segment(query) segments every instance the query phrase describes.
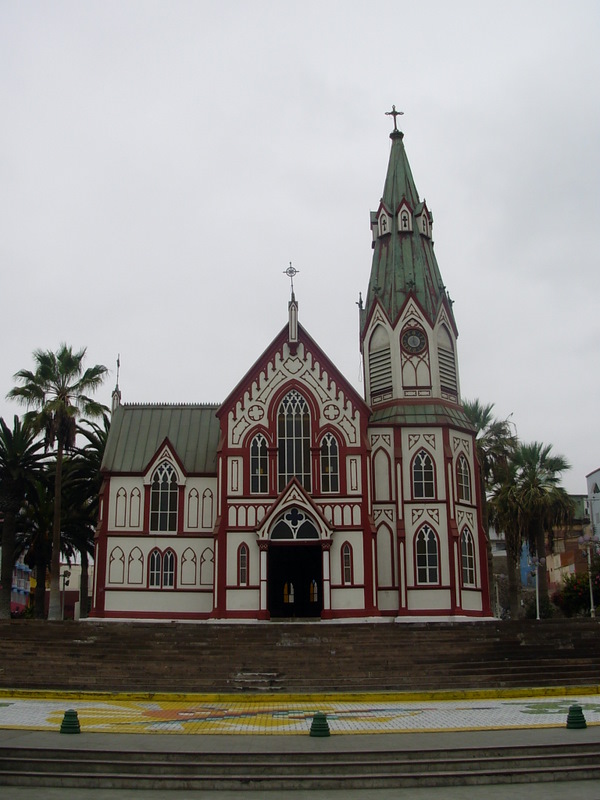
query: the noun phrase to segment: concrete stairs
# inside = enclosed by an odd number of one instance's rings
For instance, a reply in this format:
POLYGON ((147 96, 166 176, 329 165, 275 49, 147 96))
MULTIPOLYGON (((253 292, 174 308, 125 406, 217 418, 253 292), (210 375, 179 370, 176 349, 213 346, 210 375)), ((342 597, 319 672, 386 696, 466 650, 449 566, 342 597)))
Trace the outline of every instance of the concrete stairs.
POLYGON ((33 750, 29 748, 5 747, 0 749, 0 786, 86 787, 116 789, 209 790, 369 789, 396 787, 437 786, 600 779, 600 742, 555 744, 422 749, 409 752, 396 750, 366 751, 358 748, 342 752, 329 751, 326 743, 320 742, 318 752, 278 752, 274 742, 271 751, 258 753, 223 752, 219 753, 102 751, 81 748, 33 750))
POLYGON ((592 685, 600 683, 600 623, 595 619, 568 620, 395 623, 260 623, 244 624, 134 623, 97 621, 57 622, 22 620, 0 621, 0 688, 154 692, 254 692, 277 693, 285 692, 420 691, 447 689, 485 689, 592 685))

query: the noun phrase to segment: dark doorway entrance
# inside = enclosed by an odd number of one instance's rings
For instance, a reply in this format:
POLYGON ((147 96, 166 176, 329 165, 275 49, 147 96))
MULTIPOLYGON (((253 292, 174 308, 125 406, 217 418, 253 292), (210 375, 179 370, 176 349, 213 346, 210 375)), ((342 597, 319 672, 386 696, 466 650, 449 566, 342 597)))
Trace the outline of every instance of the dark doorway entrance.
POLYGON ((268 576, 268 607, 271 617, 320 617, 322 609, 322 552, 320 544, 299 544, 289 545, 270 543, 267 562, 268 576))

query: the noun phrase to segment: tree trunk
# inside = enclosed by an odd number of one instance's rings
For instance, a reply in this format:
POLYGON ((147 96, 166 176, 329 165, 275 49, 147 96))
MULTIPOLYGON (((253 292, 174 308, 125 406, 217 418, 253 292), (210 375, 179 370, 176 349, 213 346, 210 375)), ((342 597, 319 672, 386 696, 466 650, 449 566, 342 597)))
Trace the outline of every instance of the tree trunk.
POLYGON ((88 614, 88 554, 84 547, 80 552, 81 560, 80 596, 79 594, 80 604, 80 618, 82 619, 87 618, 88 614))
POLYGON ((7 509, 5 512, 2 530, 2 564, 0 581, 1 585, 0 598, 0 619, 10 619, 11 615, 11 599, 12 579, 15 557, 14 558, 15 544, 16 516, 15 511, 7 509))
POLYGON ((540 561, 544 558, 544 563, 538 565, 538 574, 537 576, 540 602, 541 607, 545 607, 546 602, 548 598, 547 566, 546 561, 546 551, 545 534, 542 524, 536 525, 535 538, 536 553, 540 561))
POLYGON ((36 554, 35 559, 36 585, 34 596, 34 617, 37 619, 45 619, 46 582, 47 565, 46 560, 43 556, 36 554))
POLYGON ((511 619, 518 619, 521 615, 521 585, 520 576, 518 568, 518 563, 514 556, 511 548, 507 546, 507 563, 508 585, 509 603, 511 619))
POLYGON ((48 620, 61 620, 60 575, 61 533, 61 504, 62 482, 63 446, 59 441, 57 452, 55 472, 53 533, 50 573, 50 594, 48 620))

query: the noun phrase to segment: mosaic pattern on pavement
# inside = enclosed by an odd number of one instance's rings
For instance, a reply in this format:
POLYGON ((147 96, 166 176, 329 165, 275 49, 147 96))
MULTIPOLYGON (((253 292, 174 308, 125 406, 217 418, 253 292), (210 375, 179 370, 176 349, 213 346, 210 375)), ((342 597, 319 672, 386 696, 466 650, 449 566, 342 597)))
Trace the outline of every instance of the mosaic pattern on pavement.
POLYGON ((115 696, 105 701, 78 699, 39 699, 12 697, 8 694, 0 698, 0 729, 59 730, 66 709, 76 709, 82 732, 166 734, 304 734, 309 731, 315 711, 326 713, 331 732, 338 734, 368 734, 548 727, 565 727, 569 706, 577 703, 581 706, 588 725, 600 725, 600 700, 599 696, 484 699, 427 702, 390 700, 377 696, 377 702, 320 701, 313 697, 307 702, 274 702, 262 697, 217 702, 197 700, 135 700, 115 696))

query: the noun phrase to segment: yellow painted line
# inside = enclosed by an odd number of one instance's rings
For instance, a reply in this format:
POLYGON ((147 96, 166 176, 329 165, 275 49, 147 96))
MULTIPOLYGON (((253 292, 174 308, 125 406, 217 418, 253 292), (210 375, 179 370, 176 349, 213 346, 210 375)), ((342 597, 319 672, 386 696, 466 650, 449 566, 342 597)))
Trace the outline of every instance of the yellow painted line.
POLYGON ((375 703, 398 702, 446 702, 479 699, 510 699, 567 696, 591 696, 600 694, 600 684, 585 686, 535 687, 461 690, 449 690, 393 692, 285 693, 208 693, 118 692, 44 689, 38 690, 0 688, 0 698, 14 698, 38 700, 67 700, 129 702, 142 702, 147 701, 181 703, 215 702, 242 705, 261 705, 270 706, 283 703, 375 703))

